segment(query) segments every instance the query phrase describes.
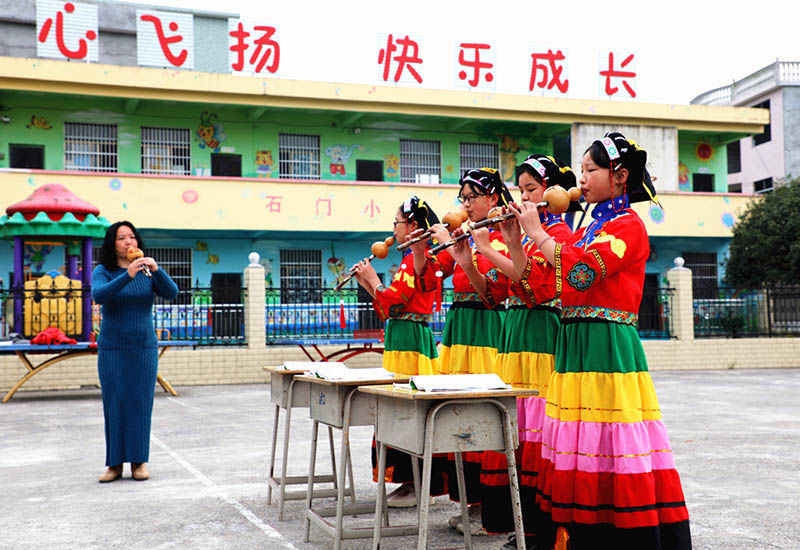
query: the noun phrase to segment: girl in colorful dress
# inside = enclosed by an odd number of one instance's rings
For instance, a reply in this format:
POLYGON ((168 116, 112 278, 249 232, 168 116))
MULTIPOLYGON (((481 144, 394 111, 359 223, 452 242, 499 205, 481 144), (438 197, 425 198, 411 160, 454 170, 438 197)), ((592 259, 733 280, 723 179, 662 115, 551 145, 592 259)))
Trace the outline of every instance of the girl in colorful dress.
MULTIPOLYGON (((554 369, 554 353, 560 322, 561 300, 555 299, 529 308, 524 299, 524 293, 511 260, 488 246, 485 230, 472 231, 478 250, 512 280, 499 350, 496 369, 505 382, 519 388, 539 390, 538 396, 518 399, 517 404, 520 447, 517 453, 520 473, 520 490, 527 547, 534 548, 537 533, 548 520, 536 503, 537 483, 541 460, 541 444, 548 380, 554 369)), ((498 452, 486 452, 483 456, 481 481, 484 486, 484 497, 492 506, 484 506, 483 527, 490 533, 513 532, 514 528, 505 455, 498 452)), ((515 170, 522 203, 537 204, 543 200, 544 190, 555 185, 568 189, 576 186, 576 177, 567 165, 551 157, 543 155, 531 155, 515 170)), ((512 218, 500 225, 505 243, 517 255, 528 257, 539 263, 546 261, 530 238, 521 234, 518 220, 512 218)), ((571 237, 572 231, 559 215, 550 214, 543 207, 539 213, 540 222, 547 233, 558 242, 565 242, 571 237)), ((517 548, 513 534, 509 540, 508 547, 517 548)), ((577 202, 570 204, 570 211, 581 210, 577 202)))
MULTIPOLYGON (((404 254, 400 267, 393 277, 389 287, 382 284, 372 266, 365 260, 355 265, 356 279, 373 298, 373 307, 382 321, 386 321, 383 366, 386 370, 402 375, 434 374, 438 372, 438 360, 436 346, 430 326, 435 293, 422 291, 416 283, 414 253, 424 259, 427 247, 425 240, 411 246, 404 254)), ((386 482, 403 484, 388 496, 387 503, 389 507, 408 507, 416 504, 410 455, 387 447, 386 482)), ((411 232, 420 229, 425 230, 438 223, 439 219, 427 203, 415 196, 402 204, 396 213, 394 224, 394 239, 398 244, 406 242, 411 232)), ((444 494, 440 464, 432 476, 431 495, 444 494)), ((375 447, 373 440, 373 477, 377 476, 377 467, 375 447)))
POLYGON ((646 151, 615 131, 592 143, 583 156, 580 186, 585 201, 595 204, 590 225, 575 232, 567 243, 559 243, 543 229, 535 207, 525 203, 514 209, 524 231, 533 240, 548 263, 511 253, 528 300, 535 305, 562 298, 562 319, 555 350, 556 364, 548 386, 543 438, 540 506, 559 526, 556 541, 538 541, 541 548, 566 547, 567 538, 570 550, 589 548, 691 549, 690 527, 683 492, 636 326, 650 244, 644 225, 629 203, 656 199, 652 182, 645 168, 646 151))
MULTIPOLYGON (((434 290, 440 286, 443 279, 453 275, 454 301, 447 313, 443 332, 439 370, 440 374, 495 373, 495 359, 502 335, 503 314, 506 308, 503 304, 508 292, 508 279, 481 253, 477 251, 471 239, 465 239, 425 261, 418 273, 421 286, 426 290, 434 290)), ((485 220, 495 206, 507 206, 511 199, 509 192, 496 170, 484 168, 466 172, 462 178, 459 198, 472 222, 485 220)), ((485 534, 481 527, 481 497, 480 471, 481 453, 465 453, 465 475, 467 499, 470 504, 470 520, 472 533, 485 534)), ((487 239, 491 248, 505 254, 507 250, 500 231, 491 229, 487 239)), ((448 241, 452 236, 442 224, 432 227, 432 236, 440 243, 448 241)), ((450 497, 454 500, 460 500, 453 466, 451 462, 448 479, 450 497)), ((456 528, 462 519, 460 515, 450 518, 449 526, 456 528)), ((464 233, 460 228, 453 231, 452 238, 464 233)))

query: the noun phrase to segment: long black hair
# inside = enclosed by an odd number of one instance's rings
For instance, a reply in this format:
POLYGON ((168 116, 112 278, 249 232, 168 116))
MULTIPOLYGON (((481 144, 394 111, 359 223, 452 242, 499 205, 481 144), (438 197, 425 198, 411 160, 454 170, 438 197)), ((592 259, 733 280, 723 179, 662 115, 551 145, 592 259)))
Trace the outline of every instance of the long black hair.
POLYGON ((108 229, 105 235, 100 253, 100 263, 109 270, 116 270, 119 266, 116 251, 116 243, 117 231, 121 226, 125 226, 131 229, 137 242, 137 247, 143 250, 145 247, 141 235, 131 222, 124 220, 112 224, 108 229))

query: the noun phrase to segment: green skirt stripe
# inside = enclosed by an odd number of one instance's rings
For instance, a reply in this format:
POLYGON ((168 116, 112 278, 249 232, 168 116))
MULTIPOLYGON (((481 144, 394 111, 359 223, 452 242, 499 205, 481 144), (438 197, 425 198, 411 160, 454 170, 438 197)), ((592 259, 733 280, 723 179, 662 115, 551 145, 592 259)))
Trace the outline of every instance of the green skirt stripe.
POLYGON ((503 321, 506 312, 499 312, 494 310, 471 308, 451 308, 447 312, 442 340, 442 345, 451 347, 455 345, 498 348, 502 339, 503 321))
POLYGON ((415 321, 396 319, 389 319, 386 326, 384 347, 385 351, 410 351, 417 352, 429 358, 433 359, 438 357, 436 346, 430 327, 415 321))
POLYGON ((648 371, 646 357, 635 326, 610 322, 574 322, 562 324, 557 340, 555 355, 556 359, 555 371, 559 373, 586 372, 619 373, 644 372, 648 371))
POLYGON ((554 355, 560 324, 559 316, 554 312, 542 309, 512 308, 505 315, 502 340, 498 349, 498 353, 518 353, 523 352, 540 353, 554 355))

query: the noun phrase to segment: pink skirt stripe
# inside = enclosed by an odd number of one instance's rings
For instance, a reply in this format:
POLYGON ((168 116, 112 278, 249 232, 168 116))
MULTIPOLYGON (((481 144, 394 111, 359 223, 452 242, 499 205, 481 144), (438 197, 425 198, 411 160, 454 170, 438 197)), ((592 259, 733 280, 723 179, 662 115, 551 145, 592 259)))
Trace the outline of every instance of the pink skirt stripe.
POLYGON ((546 398, 535 396, 537 397, 519 398, 517 400, 518 423, 520 439, 521 441, 536 442, 541 442, 545 415, 546 402, 546 398))
POLYGON ((554 464, 556 470, 576 470, 584 472, 605 472, 621 474, 636 474, 676 468, 666 429, 662 421, 658 420, 627 423, 564 422, 545 416, 543 438, 542 457, 554 464))

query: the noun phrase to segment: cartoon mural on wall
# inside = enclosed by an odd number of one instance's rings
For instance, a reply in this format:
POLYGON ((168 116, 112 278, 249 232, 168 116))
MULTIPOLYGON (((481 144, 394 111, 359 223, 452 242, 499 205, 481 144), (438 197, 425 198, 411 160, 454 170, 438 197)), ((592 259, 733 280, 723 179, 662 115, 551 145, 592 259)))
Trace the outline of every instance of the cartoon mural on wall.
POLYGON ((683 162, 679 162, 679 191, 690 191, 689 176, 689 170, 687 165, 683 162))
POLYGON ((200 148, 208 148, 216 152, 220 152, 220 143, 227 139, 224 131, 224 127, 221 123, 217 122, 218 118, 218 114, 205 111, 201 116, 201 122, 197 130, 197 135, 201 138, 200 148))
POLYGON ((272 153, 272 150, 258 150, 256 153, 256 158, 255 160, 257 176, 260 177, 271 178, 274 164, 272 153))
POLYGON ((343 258, 333 256, 327 259, 327 264, 328 268, 333 275, 333 281, 334 285, 339 283, 346 276, 345 272, 346 268, 343 258))
POLYGON ((695 152, 698 160, 706 162, 712 159, 714 154, 714 150, 713 146, 705 142, 701 142, 697 144, 695 152))
POLYGON ((217 265, 219 262, 219 257, 217 254, 213 254, 209 253, 208 256, 206 263, 207 264, 217 265))
POLYGON ((44 264, 46 262, 47 258, 54 248, 54 245, 42 244, 25 244, 23 255, 24 262, 24 266, 29 268, 34 272, 41 272, 44 264))
POLYGON ((349 160, 354 150, 363 151, 363 146, 358 144, 349 146, 341 144, 335 144, 325 148, 325 154, 331 159, 330 168, 330 173, 333 175, 339 174, 345 176, 346 172, 344 164, 349 160))
POLYGON ((392 154, 384 155, 384 163, 385 179, 389 180, 398 178, 399 174, 399 156, 392 154))
POLYGON ((207 242, 198 240, 199 241, 196 241, 194 250, 200 252, 205 252, 209 250, 207 242))
POLYGON ((503 182, 515 182, 516 155, 522 148, 517 138, 509 135, 501 135, 500 154, 500 166, 503 182))
POLYGON ((34 128, 39 129, 48 130, 53 128, 49 121, 43 116, 38 116, 34 114, 31 117, 31 121, 25 126, 28 128, 34 128))

